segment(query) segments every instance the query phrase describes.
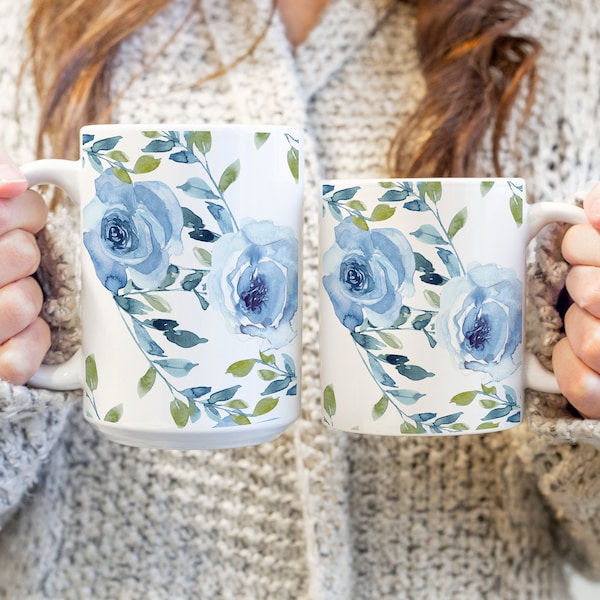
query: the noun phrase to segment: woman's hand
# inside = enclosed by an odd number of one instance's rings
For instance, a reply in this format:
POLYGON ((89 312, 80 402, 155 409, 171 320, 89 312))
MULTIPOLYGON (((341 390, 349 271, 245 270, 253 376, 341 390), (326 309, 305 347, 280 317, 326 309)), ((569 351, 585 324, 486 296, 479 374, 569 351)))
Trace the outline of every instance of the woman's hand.
POLYGON ((565 258, 572 266, 568 274, 566 284, 569 293, 574 302, 565 315, 566 337, 556 345, 553 355, 553 367, 560 387, 564 395, 583 417, 600 419, 600 183, 593 188, 584 201, 584 207, 589 224, 572 226, 563 239, 562 250, 565 258))
POLYGON ((47 208, 43 198, 38 193, 27 189, 27 180, 7 154, 0 147, 0 378, 15 384, 24 384, 38 369, 50 345, 50 333, 48 325, 39 317, 43 299, 42 291, 32 276, 39 266, 40 252, 34 235, 44 227, 47 219, 47 208))

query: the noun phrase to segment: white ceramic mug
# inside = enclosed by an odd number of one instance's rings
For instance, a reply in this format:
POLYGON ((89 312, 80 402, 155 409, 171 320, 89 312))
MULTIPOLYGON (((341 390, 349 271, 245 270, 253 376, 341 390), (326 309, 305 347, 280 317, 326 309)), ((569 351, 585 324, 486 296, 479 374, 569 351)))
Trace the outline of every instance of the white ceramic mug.
POLYGON ((301 130, 276 126, 154 124, 150 125, 91 125, 81 129, 81 161, 41 160, 22 167, 30 185, 54 183, 81 205, 82 245, 82 349, 65 365, 43 366, 30 383, 54 389, 84 388, 83 411, 86 419, 111 440, 135 446, 183 449, 207 449, 245 446, 272 440, 298 418, 301 356, 301 316, 299 262, 302 227, 302 163, 301 130))
POLYGON ((557 381, 524 351, 524 301, 526 246, 545 224, 557 221, 572 223, 586 222, 582 208, 552 203, 526 204, 525 183, 520 179, 449 178, 445 179, 337 180, 324 182, 320 226, 320 331, 322 396, 325 422, 337 429, 370 434, 399 435, 409 434, 452 435, 499 431, 520 424, 525 387, 558 393, 557 381))

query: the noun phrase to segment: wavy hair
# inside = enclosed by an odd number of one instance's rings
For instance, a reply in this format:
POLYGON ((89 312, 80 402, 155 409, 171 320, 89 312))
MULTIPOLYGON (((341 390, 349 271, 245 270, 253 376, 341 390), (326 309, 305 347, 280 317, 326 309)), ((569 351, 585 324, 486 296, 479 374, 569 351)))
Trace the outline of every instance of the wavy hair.
MULTIPOLYGON (((534 39, 513 33, 516 26, 529 12, 526 6, 515 0, 416 0, 418 49, 426 85, 426 95, 416 112, 397 134, 390 151, 390 168, 393 174, 405 176, 460 176, 474 174, 476 159, 486 132, 491 131, 494 167, 501 174, 499 154, 508 119, 526 82, 524 115, 532 103, 536 77, 535 63, 540 47, 534 39), (414 134, 421 142, 417 148, 407 148, 401 141, 414 134)), ((120 43, 167 6, 172 0, 32 0, 27 33, 32 50, 30 63, 41 108, 38 130, 38 155, 42 155, 48 143, 53 155, 74 158, 78 152, 78 130, 84 123, 109 121, 112 103, 110 85, 113 60, 120 43)), ((278 0, 274 0, 270 16, 262 32, 243 56, 216 72, 214 76, 244 60, 260 42, 272 20, 278 0)), ((188 20, 189 15, 173 29, 171 40, 188 20)), ((196 11, 202 0, 194 0, 190 9, 196 11)))

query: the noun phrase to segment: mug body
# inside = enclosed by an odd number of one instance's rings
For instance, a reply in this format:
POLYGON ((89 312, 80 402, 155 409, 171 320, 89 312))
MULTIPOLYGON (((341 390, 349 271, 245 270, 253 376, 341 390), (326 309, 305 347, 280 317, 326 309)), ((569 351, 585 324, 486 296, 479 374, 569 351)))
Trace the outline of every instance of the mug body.
POLYGON ((450 179, 338 180, 323 182, 320 222, 320 318, 321 386, 325 422, 337 429, 361 433, 391 435, 454 435, 503 430, 520 424, 523 392, 523 290, 527 237, 524 182, 519 179, 450 179))
POLYGON ((114 441, 137 446, 188 449, 223 448, 257 444, 275 438, 298 417, 301 356, 301 315, 299 265, 302 222, 302 162, 301 131, 292 127, 229 125, 101 125, 83 127, 81 134, 82 308, 83 356, 85 363, 84 418, 114 441))

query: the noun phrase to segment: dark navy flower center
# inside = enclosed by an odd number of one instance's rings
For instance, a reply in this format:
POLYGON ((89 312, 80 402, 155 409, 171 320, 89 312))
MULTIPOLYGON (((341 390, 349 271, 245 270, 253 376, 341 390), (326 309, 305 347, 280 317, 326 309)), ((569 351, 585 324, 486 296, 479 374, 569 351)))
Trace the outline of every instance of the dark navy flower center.
POLYGON ((464 333, 466 339, 470 348, 474 350, 482 350, 489 339, 491 331, 491 325, 487 315, 480 312, 470 324, 470 326, 464 333))
POLYGON ((344 286, 353 294, 366 294, 373 290, 374 282, 367 264, 355 257, 348 257, 340 264, 340 278, 344 286))
POLYGON ((124 218, 116 214, 107 214, 102 221, 102 236, 110 250, 121 253, 134 251, 139 246, 139 241, 135 232, 132 227, 130 220, 124 218))
POLYGON ((268 289, 264 277, 255 273, 250 279, 248 287, 240 293, 240 298, 247 312, 251 312, 253 313, 260 312, 263 306, 268 300, 268 289))

